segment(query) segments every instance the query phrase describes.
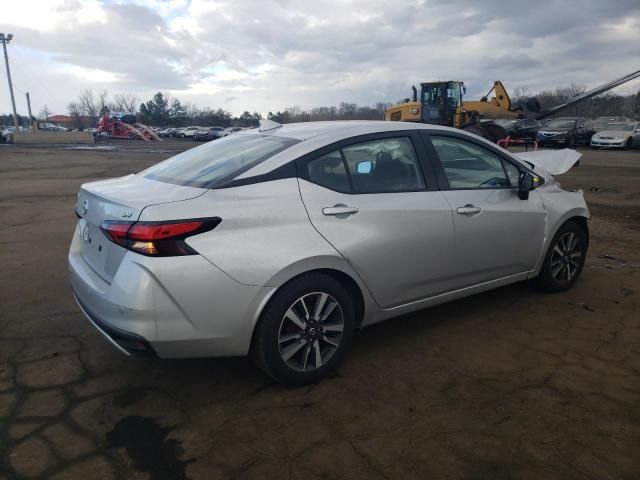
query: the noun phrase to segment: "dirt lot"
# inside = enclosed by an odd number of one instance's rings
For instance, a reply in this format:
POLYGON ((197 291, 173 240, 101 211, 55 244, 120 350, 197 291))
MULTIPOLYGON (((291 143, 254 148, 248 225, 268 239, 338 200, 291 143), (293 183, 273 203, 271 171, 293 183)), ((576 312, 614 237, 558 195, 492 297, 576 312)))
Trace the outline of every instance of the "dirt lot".
POLYGON ((138 171, 193 143, 176 141, 152 144, 113 142, 117 149, 74 149, 0 146, 0 393, 0 479, 13 477, 196 479, 239 478, 558 479, 640 479, 640 152, 597 152, 585 150, 581 167, 560 178, 565 187, 583 188, 592 211, 592 241, 587 266, 575 289, 558 295, 543 294, 522 283, 384 323, 361 332, 348 358, 333 378, 308 388, 290 389, 274 384, 245 359, 171 361, 126 358, 110 346, 81 315, 72 298, 67 282, 66 254, 76 219, 72 208, 80 183, 138 171))

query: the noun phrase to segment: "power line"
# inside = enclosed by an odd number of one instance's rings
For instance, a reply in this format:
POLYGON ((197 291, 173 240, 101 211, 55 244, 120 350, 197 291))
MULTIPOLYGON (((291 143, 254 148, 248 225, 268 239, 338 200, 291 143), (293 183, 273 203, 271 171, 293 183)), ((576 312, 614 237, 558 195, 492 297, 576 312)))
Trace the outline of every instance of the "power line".
MULTIPOLYGON (((52 100, 61 105, 65 103, 60 101, 60 100, 47 86, 45 81, 41 80, 40 76, 36 74, 31 70, 29 61, 23 55, 22 48, 17 46, 16 46, 15 50, 20 60, 22 60, 22 66, 18 67, 25 76, 27 78, 33 80, 38 83, 39 89, 43 94, 43 98, 52 100)), ((47 102, 43 102, 44 105, 47 102)))

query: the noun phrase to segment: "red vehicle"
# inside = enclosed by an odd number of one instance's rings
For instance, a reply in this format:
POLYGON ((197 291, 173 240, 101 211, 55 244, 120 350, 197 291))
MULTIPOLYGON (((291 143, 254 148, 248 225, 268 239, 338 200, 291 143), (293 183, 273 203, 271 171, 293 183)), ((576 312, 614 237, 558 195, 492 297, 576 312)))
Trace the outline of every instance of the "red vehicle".
POLYGON ((111 138, 122 139, 132 139, 130 140, 141 139, 147 141, 161 141, 160 137, 150 128, 145 125, 136 122, 132 123, 128 123, 123 121, 115 120, 109 117, 111 116, 107 113, 101 117, 98 124, 97 132, 107 132, 111 138))

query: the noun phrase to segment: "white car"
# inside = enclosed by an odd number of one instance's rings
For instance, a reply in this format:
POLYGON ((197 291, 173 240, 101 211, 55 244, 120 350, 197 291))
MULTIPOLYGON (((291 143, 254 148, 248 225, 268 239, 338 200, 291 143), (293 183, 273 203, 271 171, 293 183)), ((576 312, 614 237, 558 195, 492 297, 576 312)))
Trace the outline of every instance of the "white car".
POLYGON ((592 148, 622 148, 631 149, 640 146, 640 122, 635 122, 631 123, 616 123, 607 125, 604 129, 598 132, 592 136, 590 144, 592 148))
POLYGON ((200 129, 202 127, 194 126, 191 126, 181 129, 180 133, 176 135, 176 136, 180 138, 184 138, 193 137, 196 131, 200 129))

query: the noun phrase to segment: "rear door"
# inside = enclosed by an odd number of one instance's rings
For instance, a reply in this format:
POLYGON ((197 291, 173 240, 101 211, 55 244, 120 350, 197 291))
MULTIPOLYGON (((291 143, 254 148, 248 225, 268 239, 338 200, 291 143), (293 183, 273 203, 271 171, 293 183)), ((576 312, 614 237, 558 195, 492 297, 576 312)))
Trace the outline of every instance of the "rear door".
POLYGON ((452 259, 453 226, 451 209, 441 193, 436 188, 434 180, 423 174, 423 165, 420 160, 424 153, 424 147, 415 132, 395 132, 391 134, 369 135, 331 146, 298 161, 300 192, 311 221, 319 233, 338 250, 360 275, 379 305, 389 307, 439 293, 449 288, 449 265, 452 259))
POLYGON ((456 277, 456 287, 465 287, 529 271, 533 269, 540 254, 545 235, 546 213, 539 192, 532 191, 528 200, 521 200, 516 192, 520 171, 517 162, 512 163, 506 156, 467 135, 434 131, 429 135, 434 156, 438 157, 439 178, 444 195, 453 211, 455 233, 453 271, 456 277))

